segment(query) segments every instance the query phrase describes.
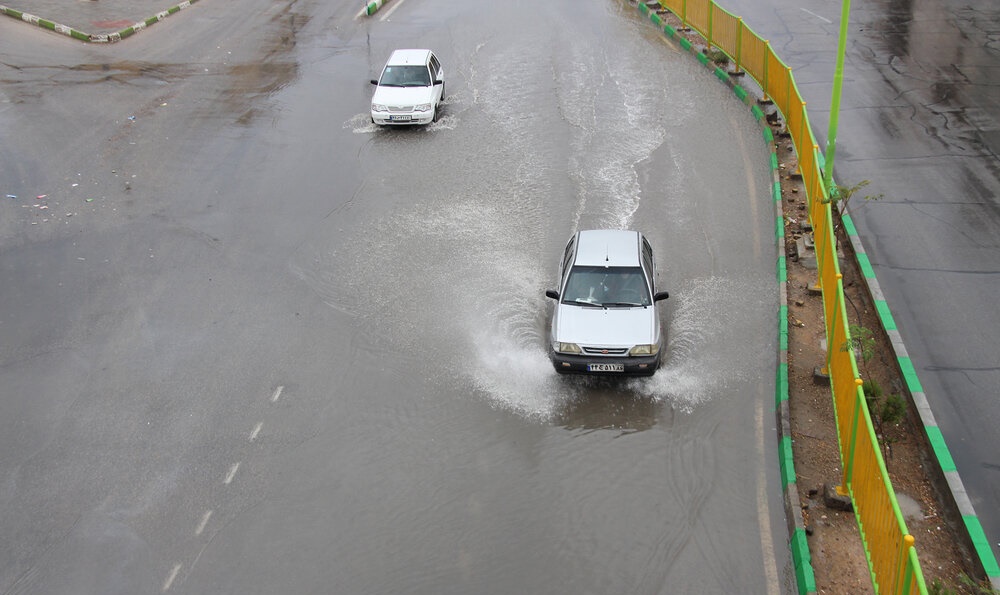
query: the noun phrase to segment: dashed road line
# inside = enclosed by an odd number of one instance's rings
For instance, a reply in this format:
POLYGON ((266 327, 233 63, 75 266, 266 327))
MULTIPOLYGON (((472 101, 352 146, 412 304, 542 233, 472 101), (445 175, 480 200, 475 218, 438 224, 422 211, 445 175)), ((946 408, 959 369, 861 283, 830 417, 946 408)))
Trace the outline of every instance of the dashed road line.
POLYGON ((177 563, 172 569, 167 578, 160 592, 167 592, 171 588, 172 584, 176 578, 182 566, 182 563, 177 563))
POLYGON ((263 422, 258 422, 253 429, 249 436, 248 441, 253 442, 259 434, 263 426, 263 422))
POLYGON ((390 16, 405 0, 398 0, 397 2, 393 2, 392 5, 384 15, 380 19, 380 21, 386 21, 390 16))
POLYGON ((240 466, 239 461, 231 467, 226 476, 223 483, 227 485, 231 483, 236 473, 240 466))
POLYGON ((823 21, 828 24, 832 24, 832 21, 813 12, 804 8, 799 8, 803 11, 823 21))
POLYGON ((278 401, 281 396, 282 392, 283 392, 284 386, 278 386, 273 394, 271 398, 271 402, 274 403, 278 401))
POLYGON ((211 509, 205 512, 202 517, 195 531, 195 535, 200 535, 204 530, 209 520, 213 513, 211 509))

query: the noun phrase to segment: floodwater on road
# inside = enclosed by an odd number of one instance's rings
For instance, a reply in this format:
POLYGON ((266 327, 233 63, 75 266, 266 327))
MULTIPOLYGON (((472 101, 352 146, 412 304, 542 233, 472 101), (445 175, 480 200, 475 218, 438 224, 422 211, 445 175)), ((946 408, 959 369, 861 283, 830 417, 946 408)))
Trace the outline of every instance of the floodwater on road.
MULTIPOLYGON (((768 149, 748 109, 694 59, 681 53, 627 3, 493 3, 477 7, 427 0, 398 4, 391 18, 357 21, 325 3, 297 3, 295 23, 307 23, 265 60, 295 68, 240 66, 251 46, 206 42, 205 70, 184 86, 135 102, 148 108, 103 150, 104 159, 135 177, 125 200, 109 192, 105 217, 72 217, 72 225, 17 251, 46 274, 19 274, 25 259, 8 259, 9 276, 30 278, 26 291, 48 294, 61 282, 50 309, 20 299, 5 301, 7 327, 39 343, 37 357, 5 357, 4 378, 21 393, 58 393, 73 409, 39 400, 14 411, 30 428, 53 427, 26 452, 12 447, 5 455, 4 521, 22 540, 0 577, 27 592, 147 592, 528 593, 792 592, 773 414, 777 316, 774 221, 768 149), (651 379, 559 377, 546 357, 552 288, 565 241, 579 228, 638 228, 648 236, 658 257, 658 285, 672 296, 658 306, 667 338, 663 366, 651 379), (442 120, 426 128, 377 129, 368 122, 369 81, 393 47, 433 46, 446 70, 447 98, 442 120), (107 552, 133 552, 115 564, 87 554, 97 543, 107 552), (54 346, 68 345, 71 365, 53 366, 54 346), (435 16, 452 10, 444 27, 435 16)), ((85 170, 88 155, 74 153, 52 170, 85 170)), ((57 99, 102 105, 63 89, 57 99)), ((220 19, 218 4, 197 15, 220 19)), ((193 32, 181 55, 198 50, 193 32)), ((30 152, 56 137, 47 131, 30 152)), ((170 55, 148 63, 183 62, 170 55)))

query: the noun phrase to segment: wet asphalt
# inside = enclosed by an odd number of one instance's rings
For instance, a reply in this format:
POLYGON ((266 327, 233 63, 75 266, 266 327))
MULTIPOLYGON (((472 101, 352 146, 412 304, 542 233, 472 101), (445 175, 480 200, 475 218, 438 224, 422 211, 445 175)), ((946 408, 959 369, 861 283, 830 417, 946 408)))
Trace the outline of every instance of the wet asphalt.
MULTIPOLYGON (((997 106, 986 85, 972 83, 989 79, 993 61, 954 58, 970 48, 964 35, 934 35, 921 31, 901 31, 897 22, 957 22, 933 13, 921 21, 892 2, 855 10, 844 107, 857 117, 842 121, 837 173, 848 182, 869 179, 890 198, 858 210, 855 216, 894 311, 963 476, 970 488, 995 552, 1000 548, 1000 520, 996 516, 998 467, 990 452, 997 446, 995 400, 980 388, 994 384, 996 368, 978 353, 988 354, 996 319, 992 308, 974 313, 988 302, 995 273, 993 244, 995 215, 997 106), (920 234, 904 234, 897 223, 901 209, 915 205, 936 210, 929 215, 916 213, 916 223, 941 221, 976 237, 955 249, 954 259, 948 256, 957 236, 934 228, 920 234), (904 151, 918 144, 913 135, 881 132, 861 115, 872 113, 874 121, 902 123, 922 113, 921 106, 939 106, 914 128, 937 138, 926 151, 904 151), (938 82, 915 107, 896 100, 914 95, 912 79, 938 82), (882 113, 862 98, 875 90, 897 104, 898 114, 882 113), (956 307, 935 303, 933 295, 917 295, 923 286, 942 291, 956 307), (932 74, 914 73, 915 65, 932 63, 931 57, 941 57, 942 66, 932 74), (952 238, 933 249, 919 250, 929 236, 952 238), (958 158, 941 159, 941 147, 957 148, 958 158), (962 116, 959 125, 933 126, 956 114, 962 116), (939 212, 944 204, 958 204, 961 212, 939 212), (963 71, 962 77, 943 77, 940 72, 963 71), (914 178, 912 171, 929 172, 929 179, 914 178), (958 86, 940 84, 957 78, 958 86), (910 258, 914 254, 926 257, 921 262, 910 258), (978 76, 968 77, 971 68, 978 76)), ((737 0, 729 4, 734 12, 747 16, 758 33, 784 42, 782 54, 794 69, 812 108, 813 124, 820 138, 827 135, 831 49, 834 45, 838 7, 800 6, 780 2, 764 8, 737 0)), ((0 5, 91 35, 110 35, 181 4, 175 0, 7 0, 0 5)), ((969 9, 968 22, 995 22, 995 11, 969 9)), ((935 3, 921 9, 934 13, 939 6, 935 3)))

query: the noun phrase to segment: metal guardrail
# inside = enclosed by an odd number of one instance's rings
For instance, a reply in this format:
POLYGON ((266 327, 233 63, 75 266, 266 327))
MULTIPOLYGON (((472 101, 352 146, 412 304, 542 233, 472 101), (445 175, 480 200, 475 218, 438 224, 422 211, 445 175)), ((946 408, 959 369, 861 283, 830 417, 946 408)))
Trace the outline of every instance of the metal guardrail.
POLYGON ((823 179, 822 157, 808 121, 805 102, 797 88, 791 70, 771 49, 769 43, 746 26, 741 19, 708 0, 659 0, 659 4, 704 38, 709 46, 723 51, 734 63, 737 71, 746 71, 757 83, 766 97, 780 110, 799 159, 799 168, 809 203, 810 217, 814 230, 819 282, 822 293, 828 349, 826 363, 830 375, 843 471, 841 487, 851 498, 876 593, 927 593, 913 538, 907 528, 888 475, 869 414, 853 350, 840 347, 851 345, 850 326, 846 316, 842 277, 837 256, 832 210, 823 179))

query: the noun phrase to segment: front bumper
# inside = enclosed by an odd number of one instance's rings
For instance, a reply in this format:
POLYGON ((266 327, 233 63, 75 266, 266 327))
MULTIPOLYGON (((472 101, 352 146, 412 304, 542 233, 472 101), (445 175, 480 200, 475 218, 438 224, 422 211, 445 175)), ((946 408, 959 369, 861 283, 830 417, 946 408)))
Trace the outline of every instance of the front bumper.
POLYGON ((580 355, 551 352, 550 357, 556 371, 560 373, 597 374, 610 376, 631 375, 653 375, 660 365, 660 354, 648 356, 616 357, 598 357, 587 355, 580 355), (591 364, 622 364, 624 370, 615 372, 601 371, 592 371, 587 367, 591 364))
POLYGON ((400 113, 378 112, 372 111, 371 115, 373 122, 378 125, 423 125, 430 124, 433 120, 433 111, 424 112, 400 113), (391 118, 401 116, 409 116, 410 120, 395 120, 391 118))

